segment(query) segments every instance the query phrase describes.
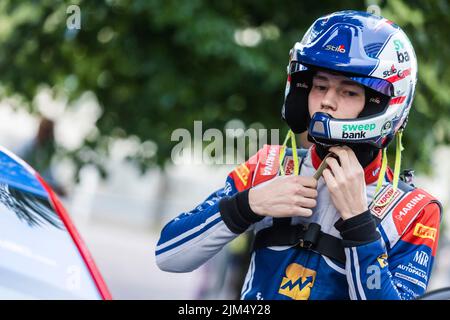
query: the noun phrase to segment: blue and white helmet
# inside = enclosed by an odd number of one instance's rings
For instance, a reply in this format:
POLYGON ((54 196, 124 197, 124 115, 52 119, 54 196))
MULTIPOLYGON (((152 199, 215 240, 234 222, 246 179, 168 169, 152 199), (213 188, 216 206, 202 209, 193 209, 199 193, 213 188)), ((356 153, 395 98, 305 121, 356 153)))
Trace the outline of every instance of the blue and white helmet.
POLYGON ((404 128, 413 99, 417 77, 417 64, 415 52, 407 36, 396 24, 382 17, 365 12, 353 11, 341 11, 317 19, 305 34, 301 42, 297 42, 291 50, 288 68, 288 76, 282 113, 282 117, 296 134, 308 130, 309 135, 317 142, 325 144, 354 143, 370 144, 378 148, 386 147, 398 131, 404 128), (325 113, 317 112, 310 119, 308 108, 308 96, 311 86, 312 77, 318 69, 339 73, 364 86, 366 94, 366 105, 357 119, 336 119, 325 113))

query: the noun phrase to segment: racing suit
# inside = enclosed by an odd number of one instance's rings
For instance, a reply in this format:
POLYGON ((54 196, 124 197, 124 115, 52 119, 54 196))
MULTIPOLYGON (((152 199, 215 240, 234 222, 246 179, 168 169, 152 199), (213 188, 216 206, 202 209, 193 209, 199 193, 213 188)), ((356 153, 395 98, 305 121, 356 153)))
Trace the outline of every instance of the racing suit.
MULTIPOLYGON (((273 246, 253 250, 249 267, 241 292, 241 299, 293 299, 297 300, 314 299, 412 299, 424 294, 428 283, 438 242, 441 207, 435 199, 423 190, 416 188, 414 193, 391 190, 392 171, 388 170, 383 183, 384 188, 374 195, 381 164, 381 151, 376 158, 364 168, 369 211, 343 221, 332 202, 322 177, 318 182, 317 204, 310 217, 292 217, 290 224, 318 223, 322 231, 342 240, 345 252, 345 264, 314 251, 294 246, 273 246), (394 200, 384 207, 374 206, 372 200, 385 198, 390 192, 394 192, 394 200), (375 215, 382 219, 380 223, 376 223, 375 215)), ((183 213, 168 223, 163 229, 156 248, 156 260, 160 269, 171 272, 189 272, 199 267, 241 233, 251 229, 256 233, 265 228, 271 227, 274 219, 269 216, 263 217, 255 214, 248 204, 248 192, 250 188, 267 182, 278 175, 282 165, 287 175, 293 172, 292 150, 288 149, 281 164, 279 158, 282 146, 266 144, 259 152, 229 174, 224 187, 212 194, 192 211, 183 213)), ((300 176, 313 176, 321 161, 313 145, 304 157, 300 167, 300 176)))

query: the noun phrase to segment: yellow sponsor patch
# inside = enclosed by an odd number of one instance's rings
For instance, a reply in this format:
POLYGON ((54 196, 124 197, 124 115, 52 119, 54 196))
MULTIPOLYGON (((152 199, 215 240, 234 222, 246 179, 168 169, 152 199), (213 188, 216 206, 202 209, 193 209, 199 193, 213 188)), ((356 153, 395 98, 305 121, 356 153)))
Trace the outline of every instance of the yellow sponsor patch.
POLYGON ((385 253, 383 253, 383 254, 377 257, 377 260, 381 268, 383 268, 387 266, 388 264, 388 260, 387 262, 388 255, 385 253))
POLYGON ((234 170, 236 174, 241 181, 244 187, 245 185, 246 187, 248 180, 250 171, 248 167, 247 167, 245 163, 243 163, 234 170))
POLYGON ((314 284, 315 279, 316 275, 316 271, 306 268, 296 263, 292 263, 287 267, 285 272, 286 276, 282 280, 278 293, 289 297, 295 300, 308 300, 310 296, 311 290, 314 284))
POLYGON ((438 229, 434 228, 418 223, 417 223, 414 229, 413 235, 421 238, 430 239, 434 241, 436 236, 437 230, 438 229))

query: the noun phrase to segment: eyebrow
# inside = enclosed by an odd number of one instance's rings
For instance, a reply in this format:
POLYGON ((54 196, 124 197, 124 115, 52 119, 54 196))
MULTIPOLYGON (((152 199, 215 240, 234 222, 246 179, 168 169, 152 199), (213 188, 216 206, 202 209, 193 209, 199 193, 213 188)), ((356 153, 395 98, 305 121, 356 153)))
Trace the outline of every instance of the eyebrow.
MULTIPOLYGON (((341 84, 346 85, 350 85, 359 87, 363 87, 362 86, 355 82, 350 80, 343 80, 341 83, 341 84)), ((329 80, 327 77, 319 75, 316 75, 312 78, 314 79, 326 81, 330 81, 329 80)))

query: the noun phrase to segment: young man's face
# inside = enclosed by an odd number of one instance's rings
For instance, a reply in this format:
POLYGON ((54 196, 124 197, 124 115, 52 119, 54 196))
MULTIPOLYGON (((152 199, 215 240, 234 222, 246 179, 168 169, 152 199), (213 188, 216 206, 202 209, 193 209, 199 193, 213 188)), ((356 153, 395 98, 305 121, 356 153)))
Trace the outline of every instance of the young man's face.
POLYGON ((309 110, 310 116, 317 112, 325 112, 337 119, 349 119, 356 118, 363 109, 365 102, 365 92, 362 86, 341 75, 333 74, 323 71, 318 71, 316 75, 314 76, 311 90, 308 99, 309 110))

